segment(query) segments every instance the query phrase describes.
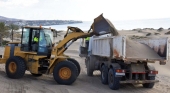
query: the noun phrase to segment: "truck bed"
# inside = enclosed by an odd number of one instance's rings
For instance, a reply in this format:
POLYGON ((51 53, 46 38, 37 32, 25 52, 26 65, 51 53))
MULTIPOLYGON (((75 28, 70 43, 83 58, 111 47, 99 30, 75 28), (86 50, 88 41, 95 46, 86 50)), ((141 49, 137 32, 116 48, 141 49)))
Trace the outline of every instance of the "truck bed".
POLYGON ((130 58, 135 59, 137 59, 144 60, 142 59, 147 60, 147 59, 150 60, 163 60, 163 58, 158 55, 156 51, 155 51, 150 47, 148 45, 142 44, 138 42, 135 42, 131 40, 127 39, 126 42, 126 58, 132 59, 130 58))
POLYGON ((92 45, 91 44, 92 54, 95 55, 105 57, 110 57, 118 59, 122 59, 126 61, 145 61, 149 62, 162 61, 167 61, 168 59, 168 53, 169 55, 168 46, 169 48, 168 38, 158 38, 146 39, 134 40, 130 40, 128 37, 124 36, 110 36, 104 35, 106 36, 96 36, 91 38, 92 40, 90 41, 92 45))

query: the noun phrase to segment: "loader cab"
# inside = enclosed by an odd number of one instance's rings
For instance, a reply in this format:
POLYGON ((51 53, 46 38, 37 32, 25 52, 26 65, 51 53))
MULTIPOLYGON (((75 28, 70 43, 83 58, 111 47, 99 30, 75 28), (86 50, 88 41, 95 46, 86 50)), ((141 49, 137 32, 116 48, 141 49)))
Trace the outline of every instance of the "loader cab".
POLYGON ((52 46, 53 38, 53 34, 51 30, 46 28, 38 27, 23 27, 22 29, 21 44, 21 51, 28 52, 37 52, 37 55, 49 55, 51 54, 52 46), (36 36, 38 39, 38 40, 36 43, 34 39, 36 36))

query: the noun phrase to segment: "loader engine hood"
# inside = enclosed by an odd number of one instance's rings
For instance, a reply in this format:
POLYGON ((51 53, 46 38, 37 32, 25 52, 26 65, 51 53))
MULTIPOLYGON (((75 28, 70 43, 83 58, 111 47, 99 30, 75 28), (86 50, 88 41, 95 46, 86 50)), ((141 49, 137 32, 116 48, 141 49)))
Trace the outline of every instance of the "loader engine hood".
POLYGON ((118 32, 114 26, 110 21, 110 20, 107 19, 103 17, 103 14, 99 15, 96 19, 95 17, 93 24, 91 26, 92 31, 93 29, 94 34, 101 35, 105 34, 109 34, 109 33, 113 35, 113 36, 117 36, 118 34, 118 32))

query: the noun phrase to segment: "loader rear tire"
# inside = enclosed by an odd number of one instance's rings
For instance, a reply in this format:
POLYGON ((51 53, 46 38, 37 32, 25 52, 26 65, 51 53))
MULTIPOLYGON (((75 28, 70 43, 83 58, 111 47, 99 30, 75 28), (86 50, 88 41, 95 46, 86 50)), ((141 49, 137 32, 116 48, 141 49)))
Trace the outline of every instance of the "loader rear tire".
POLYGON ((108 77, 108 81, 110 89, 114 90, 118 90, 120 87, 120 77, 115 77, 115 73, 116 74, 114 69, 112 68, 109 69, 108 77))
POLYGON ((78 72, 78 76, 79 76, 81 69, 80 65, 75 59, 71 58, 67 58, 67 60, 72 62, 77 66, 78 72))
POLYGON ((61 62, 60 62, 57 64, 56 65, 54 68, 53 73, 54 80, 59 84, 67 85, 71 85, 77 78, 78 72, 77 66, 73 63, 69 61, 63 61, 61 62))
POLYGON ((102 65, 101 70, 101 80, 103 84, 108 84, 108 71, 106 66, 104 65, 102 65))
MULTIPOLYGON (((144 83, 143 86, 145 88, 153 88, 155 83, 144 83)), ((155 76, 149 76, 148 75, 147 80, 155 80, 155 76)))
POLYGON ((23 58, 16 56, 12 56, 14 57, 10 57, 7 61, 5 67, 6 73, 9 78, 16 79, 22 78, 24 76, 26 69, 25 60, 23 58))

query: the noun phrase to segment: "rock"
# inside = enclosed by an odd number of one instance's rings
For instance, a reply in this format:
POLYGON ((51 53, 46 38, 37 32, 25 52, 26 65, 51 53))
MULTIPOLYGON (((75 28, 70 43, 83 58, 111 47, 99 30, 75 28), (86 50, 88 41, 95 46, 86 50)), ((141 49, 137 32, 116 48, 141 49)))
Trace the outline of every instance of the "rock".
POLYGON ((152 33, 148 33, 147 35, 146 33, 146 36, 150 36, 151 34, 152 33))
POLYGON ((157 31, 163 31, 164 30, 161 26, 157 31))
POLYGON ((140 28, 135 28, 137 29, 132 29, 132 31, 134 31, 143 30, 140 28))
POLYGON ((164 34, 167 34, 165 35, 170 34, 170 31, 169 31, 164 34))
POLYGON ((143 28, 143 30, 155 30, 152 28, 143 28))
POLYGON ((162 35, 159 33, 153 33, 156 35, 162 35))
POLYGON ((150 30, 154 30, 154 28, 150 28, 150 30))
POLYGON ((137 31, 140 32, 142 32, 142 30, 137 31))

